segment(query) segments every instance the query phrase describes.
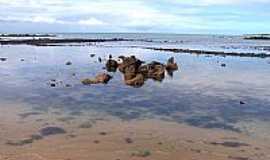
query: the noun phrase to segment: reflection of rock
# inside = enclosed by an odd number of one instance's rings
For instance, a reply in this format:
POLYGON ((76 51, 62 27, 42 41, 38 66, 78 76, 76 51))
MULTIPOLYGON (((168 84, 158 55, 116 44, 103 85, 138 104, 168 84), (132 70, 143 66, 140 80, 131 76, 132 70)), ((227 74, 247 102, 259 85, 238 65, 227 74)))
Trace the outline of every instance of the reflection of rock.
POLYGON ((145 80, 143 74, 139 74, 141 73, 137 74, 134 78, 127 80, 125 80, 125 83, 128 85, 136 87, 141 87, 144 83, 145 80))
POLYGON ((98 74, 95 78, 91 79, 87 79, 89 78, 82 80, 82 83, 85 85, 96 84, 101 83, 105 84, 113 77, 105 73, 101 73, 103 74, 98 74))
POLYGON ((109 59, 106 64, 106 68, 108 72, 116 72, 117 71, 118 65, 117 61, 110 59, 109 59))

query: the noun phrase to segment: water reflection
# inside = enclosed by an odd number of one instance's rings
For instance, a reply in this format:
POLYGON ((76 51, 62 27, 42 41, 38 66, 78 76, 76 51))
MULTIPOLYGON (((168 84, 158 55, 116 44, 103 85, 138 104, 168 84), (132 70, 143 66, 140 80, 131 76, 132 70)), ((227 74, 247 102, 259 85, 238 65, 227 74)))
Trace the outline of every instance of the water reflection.
POLYGON ((0 64, 1 86, 0 95, 2 100, 15 101, 26 103, 33 108, 33 113, 47 112, 52 108, 60 110, 62 114, 66 114, 73 117, 79 118, 83 115, 90 112, 100 112, 128 121, 136 119, 155 118, 182 123, 204 128, 219 128, 239 132, 243 131, 239 123, 248 123, 253 120, 262 121, 270 121, 269 92, 270 81, 269 72, 269 65, 263 59, 207 57, 198 57, 191 55, 181 55, 136 49, 111 48, 49 47, 31 47, 21 46, 17 48, 2 48, 4 54, 3 57, 8 57, 8 61, 0 64), (109 67, 103 59, 117 60, 117 68, 121 72, 109 72, 114 78, 107 84, 100 84, 88 86, 81 84, 82 79, 95 76, 103 70, 105 66, 109 67), (166 62, 172 55, 181 66, 181 70, 174 72, 166 71, 166 65, 158 62, 166 62), (143 83, 134 83, 138 88, 127 86, 125 81, 134 80, 138 74, 143 74, 143 83), (53 79, 58 83, 55 87, 51 87, 49 82, 53 79), (159 74, 152 75, 152 70, 163 71, 159 74), (124 54, 129 52, 120 61, 116 58, 124 54), (118 64, 122 64, 126 60, 128 65, 124 65, 119 68, 118 64), (89 50, 98 56, 89 56, 89 50), (65 66, 66 61, 71 61, 72 65, 65 66), (227 63, 226 67, 221 67, 220 62, 227 63), (19 61, 23 54, 24 62, 19 61), (166 77, 166 73, 174 77, 166 77), (138 61, 144 60, 145 64, 138 61), (132 58, 131 54, 137 56, 132 58), (98 63, 99 57, 102 61, 98 63), (240 101, 246 103, 241 105, 240 101), (71 84, 67 88, 66 84, 71 84))

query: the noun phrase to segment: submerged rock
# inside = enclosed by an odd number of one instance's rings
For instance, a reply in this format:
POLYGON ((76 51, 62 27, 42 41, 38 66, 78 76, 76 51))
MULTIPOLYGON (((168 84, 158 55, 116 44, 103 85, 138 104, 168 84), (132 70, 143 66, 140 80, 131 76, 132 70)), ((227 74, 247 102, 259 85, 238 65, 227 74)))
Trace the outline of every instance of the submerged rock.
POLYGON ((109 82, 112 77, 113 76, 108 75, 110 74, 103 73, 101 74, 99 74, 94 78, 89 79, 89 78, 82 80, 81 82, 85 85, 97 84, 101 83, 105 84, 109 82))
POLYGON ((65 134, 66 132, 63 128, 57 127, 45 127, 47 128, 42 128, 40 131, 41 136, 45 136, 43 137, 48 136, 60 134, 65 134))
POLYGON ((246 147, 251 145, 244 143, 240 142, 228 141, 226 142, 212 142, 209 144, 214 145, 221 145, 221 146, 234 148, 241 147, 246 147))

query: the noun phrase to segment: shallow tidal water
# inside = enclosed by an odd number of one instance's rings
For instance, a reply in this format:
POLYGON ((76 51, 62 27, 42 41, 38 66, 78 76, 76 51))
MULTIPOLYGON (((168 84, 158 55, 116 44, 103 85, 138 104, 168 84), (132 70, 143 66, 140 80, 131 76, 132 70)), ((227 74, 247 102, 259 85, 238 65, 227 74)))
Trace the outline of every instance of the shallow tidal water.
POLYGON ((98 45, 82 46, 68 46, 42 47, 19 45, 21 46, 0 46, 0 57, 6 57, 7 61, 0 61, 0 159, 93 159, 179 159, 180 155, 187 159, 202 159, 264 160, 270 158, 270 58, 253 58, 210 56, 172 53, 125 47, 108 47, 98 45), (121 72, 109 73, 114 78, 107 84, 101 84, 86 86, 81 83, 81 79, 93 77, 99 73, 103 73, 105 64, 110 54, 116 59, 121 55, 134 55, 145 62, 157 61, 165 63, 169 57, 174 57, 179 66, 179 70, 173 73, 173 77, 168 74, 162 82, 149 80, 140 88, 135 88, 125 85, 121 72), (98 57, 102 57, 102 62, 98 62, 98 57), (72 61, 72 65, 65 64, 72 61), (90 54, 96 54, 92 58, 90 54))

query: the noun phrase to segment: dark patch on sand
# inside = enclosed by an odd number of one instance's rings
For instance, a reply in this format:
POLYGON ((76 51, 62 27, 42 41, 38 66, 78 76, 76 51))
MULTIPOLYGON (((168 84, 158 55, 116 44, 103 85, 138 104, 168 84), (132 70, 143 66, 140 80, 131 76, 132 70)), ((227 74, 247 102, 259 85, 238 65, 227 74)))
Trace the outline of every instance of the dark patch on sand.
POLYGON ((28 118, 30 116, 39 115, 43 114, 40 112, 26 112, 28 113, 23 113, 18 115, 23 119, 28 118))
POLYGON ((236 148, 241 147, 246 147, 251 145, 244 143, 240 142, 229 141, 225 142, 212 142, 209 144, 217 146, 218 145, 226 147, 236 148))
POLYGON ((48 136, 60 134, 65 134, 66 132, 63 128, 57 127, 47 127, 45 128, 44 128, 40 130, 40 134, 45 137, 48 136))

